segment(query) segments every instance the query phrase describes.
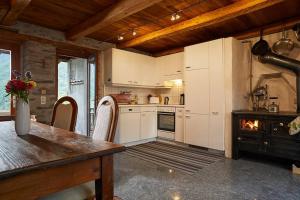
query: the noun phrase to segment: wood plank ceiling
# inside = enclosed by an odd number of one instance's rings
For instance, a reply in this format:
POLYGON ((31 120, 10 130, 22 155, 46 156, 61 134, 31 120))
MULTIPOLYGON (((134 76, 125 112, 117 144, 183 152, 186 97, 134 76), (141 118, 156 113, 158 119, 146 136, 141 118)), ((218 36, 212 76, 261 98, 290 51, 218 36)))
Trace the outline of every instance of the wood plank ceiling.
MULTIPOLYGON (((100 28, 101 29, 86 36, 102 41, 120 44, 149 33, 169 27, 177 23, 185 21, 205 13, 210 12, 235 3, 241 0, 162 0, 153 5, 150 5, 144 9, 122 19, 100 28), (169 20, 175 11, 180 11, 180 19, 175 21, 169 20), (125 36, 123 41, 118 40, 119 35, 125 36), (132 35, 133 28, 137 31, 137 36, 132 35)), ((274 23, 281 22, 296 17, 300 17, 300 0, 285 0, 268 7, 224 21, 215 23, 204 27, 186 31, 176 32, 165 37, 161 37, 150 40, 134 46, 136 49, 151 53, 156 53, 166 50, 185 46, 222 37, 230 36, 274 23)), ((120 2, 126 0, 31 0, 30 4, 25 8, 18 18, 18 20, 42 26, 67 32, 88 19, 120 2)), ((4 9, 7 9, 4 3, 0 6, 0 20, 4 9)))

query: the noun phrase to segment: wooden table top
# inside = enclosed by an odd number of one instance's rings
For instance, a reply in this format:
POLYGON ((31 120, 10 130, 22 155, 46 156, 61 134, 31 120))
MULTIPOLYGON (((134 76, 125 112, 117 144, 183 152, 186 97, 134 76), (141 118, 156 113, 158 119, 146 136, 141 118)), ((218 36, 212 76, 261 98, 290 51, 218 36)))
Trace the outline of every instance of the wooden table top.
POLYGON ((90 159, 126 150, 124 146, 103 141, 95 140, 91 138, 61 129, 35 122, 32 122, 30 134, 23 136, 17 136, 15 132, 14 121, 8 121, 6 122, 0 122, 0 180, 4 178, 26 172, 27 171, 37 169, 41 169, 66 164, 77 161, 90 159))

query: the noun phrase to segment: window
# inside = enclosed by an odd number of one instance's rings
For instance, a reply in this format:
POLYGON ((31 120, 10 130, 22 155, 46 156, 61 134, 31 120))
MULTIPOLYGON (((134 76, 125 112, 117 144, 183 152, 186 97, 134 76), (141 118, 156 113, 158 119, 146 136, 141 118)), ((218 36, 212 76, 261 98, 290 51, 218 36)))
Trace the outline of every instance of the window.
POLYGON ((2 43, 0 40, 0 116, 6 116, 13 115, 14 113, 14 109, 12 105, 12 101, 10 96, 6 96, 5 87, 7 83, 11 78, 12 70, 18 70, 19 72, 19 46, 15 44, 7 43, 2 43))
POLYGON ((0 49, 0 89, 1 87, 0 94, 0 113, 3 114, 9 114, 11 109, 11 108, 10 101, 11 103, 10 97, 6 97, 5 87, 6 83, 10 80, 11 76, 11 51, 2 49, 0 49))

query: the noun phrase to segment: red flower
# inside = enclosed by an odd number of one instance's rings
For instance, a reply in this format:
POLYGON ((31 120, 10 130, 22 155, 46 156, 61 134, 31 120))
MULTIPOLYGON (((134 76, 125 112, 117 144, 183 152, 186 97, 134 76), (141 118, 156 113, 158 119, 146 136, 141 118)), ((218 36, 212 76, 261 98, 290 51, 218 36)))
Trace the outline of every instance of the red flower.
POLYGON ((10 80, 5 87, 6 92, 9 93, 11 92, 11 87, 12 87, 10 83, 10 80))
POLYGON ((17 90, 21 91, 22 90, 26 90, 27 86, 25 82, 21 80, 15 80, 15 79, 11 81, 14 89, 17 90))

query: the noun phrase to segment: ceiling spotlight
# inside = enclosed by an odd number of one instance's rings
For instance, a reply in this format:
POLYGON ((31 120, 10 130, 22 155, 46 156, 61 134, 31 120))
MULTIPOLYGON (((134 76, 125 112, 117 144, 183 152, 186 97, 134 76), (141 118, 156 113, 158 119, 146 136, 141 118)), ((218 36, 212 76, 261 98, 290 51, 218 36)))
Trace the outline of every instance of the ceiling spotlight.
POLYGON ((180 11, 173 13, 171 17, 171 21, 174 21, 180 19, 180 17, 181 17, 179 13, 180 11))
POLYGON ((171 21, 175 21, 176 19, 176 15, 175 17, 176 13, 174 13, 173 15, 172 13, 171 20, 171 21))
POLYGON ((137 34, 136 30, 134 29, 133 28, 132 35, 134 36, 138 35, 137 34))
POLYGON ((125 38, 121 35, 118 35, 118 39, 119 41, 124 39, 125 38))

